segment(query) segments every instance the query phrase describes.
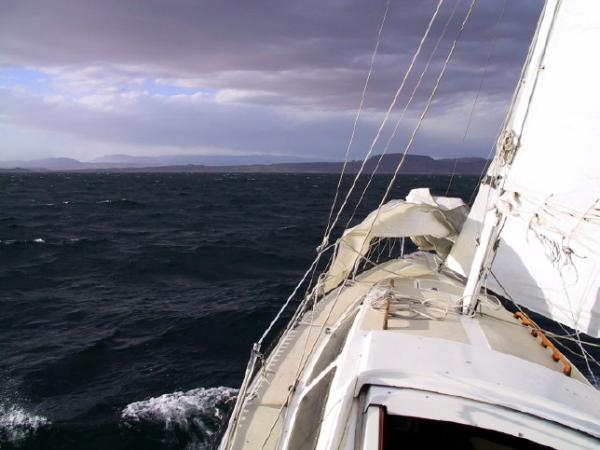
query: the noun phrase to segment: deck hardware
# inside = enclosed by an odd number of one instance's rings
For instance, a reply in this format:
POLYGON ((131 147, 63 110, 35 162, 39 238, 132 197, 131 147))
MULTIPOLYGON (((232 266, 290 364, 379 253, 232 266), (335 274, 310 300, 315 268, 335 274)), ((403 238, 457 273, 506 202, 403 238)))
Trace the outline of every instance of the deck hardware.
POLYGON ((540 328, 526 315, 522 312, 515 312, 514 317, 520 320, 523 326, 531 328, 531 335, 536 338, 540 337, 540 345, 545 348, 549 348, 552 352, 551 358, 556 362, 560 362, 563 366, 563 373, 568 376, 571 376, 572 367, 568 360, 564 356, 546 336, 540 328))
MULTIPOLYGON (((392 297, 391 292, 386 296, 385 302, 384 313, 383 326, 383 330, 387 330, 388 329, 388 325, 390 310, 390 306, 392 297)), ((394 279, 390 279, 389 282, 390 290, 394 288, 395 286, 394 279)))

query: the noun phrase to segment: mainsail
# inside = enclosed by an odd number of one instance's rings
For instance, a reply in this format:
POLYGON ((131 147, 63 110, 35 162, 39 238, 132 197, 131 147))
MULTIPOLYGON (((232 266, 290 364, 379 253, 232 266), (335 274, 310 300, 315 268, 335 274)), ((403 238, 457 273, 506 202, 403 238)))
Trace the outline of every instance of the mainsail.
POLYGON ((470 278, 471 292, 465 290, 465 303, 470 304, 483 281, 495 292, 547 317, 593 336, 600 337, 600 103, 600 2, 596 0, 549 0, 544 9, 494 160, 482 185, 466 224, 446 262, 449 268, 470 278))

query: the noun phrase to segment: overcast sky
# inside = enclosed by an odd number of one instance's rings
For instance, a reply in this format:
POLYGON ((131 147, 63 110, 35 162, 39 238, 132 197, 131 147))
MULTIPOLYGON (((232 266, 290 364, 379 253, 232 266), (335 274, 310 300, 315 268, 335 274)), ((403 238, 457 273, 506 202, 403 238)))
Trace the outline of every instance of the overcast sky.
MULTIPOLYGON (((88 161, 105 154, 156 155, 181 154, 273 154, 315 159, 343 159, 385 5, 385 0, 315 0, 305 1, 217 0, 213 1, 187 0, 1 0, 0 11, 0 159, 28 159, 52 156, 66 156, 88 161)), ((495 138, 516 82, 542 5, 541 0, 478 0, 432 108, 414 146, 413 153, 437 156, 486 156, 495 138), (469 131, 464 139, 468 116, 480 90, 469 131)), ((352 155, 356 159, 365 153, 439 0, 392 0, 352 155)), ((408 132, 412 129, 468 7, 468 0, 445 0, 396 110, 400 111, 456 4, 455 15, 389 152, 402 152, 408 132)))

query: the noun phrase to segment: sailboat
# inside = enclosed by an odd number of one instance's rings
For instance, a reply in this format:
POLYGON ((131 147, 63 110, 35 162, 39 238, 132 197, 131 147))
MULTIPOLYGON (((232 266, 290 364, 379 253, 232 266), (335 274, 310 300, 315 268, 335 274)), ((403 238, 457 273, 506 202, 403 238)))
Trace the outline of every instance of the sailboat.
MULTIPOLYGON (((405 199, 383 200, 379 207, 357 225, 346 229, 335 243, 329 244, 327 233, 313 265, 253 349, 235 406, 219 449, 345 449, 438 448, 461 449, 600 449, 600 393, 570 360, 555 333, 544 329, 531 315, 539 314, 568 331, 564 336, 577 348, 600 335, 600 2, 596 0, 546 0, 491 163, 479 185, 478 193, 470 210, 461 199, 431 195, 429 188, 413 189, 405 199), (328 251, 332 253, 330 263, 305 296, 269 353, 261 348, 304 281, 310 280, 319 260, 328 251), (418 251, 378 263, 371 258, 373 246, 385 240, 412 240, 418 251)), ((582 354, 587 364, 598 364, 585 349, 582 354)), ((466 24, 473 2, 461 26, 466 24)))

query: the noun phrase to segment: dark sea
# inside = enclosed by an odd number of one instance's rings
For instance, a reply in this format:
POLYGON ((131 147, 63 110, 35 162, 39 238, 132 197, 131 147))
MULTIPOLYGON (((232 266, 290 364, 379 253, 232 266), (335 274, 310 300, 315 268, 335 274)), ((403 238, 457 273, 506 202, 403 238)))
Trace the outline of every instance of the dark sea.
MULTIPOLYGON (((213 449, 235 399, 252 343, 258 338, 311 262, 324 230, 337 181, 336 175, 276 174, 0 174, 0 449, 213 449)), ((445 194, 449 176, 402 176, 396 184, 392 197, 403 198, 411 188, 431 186, 435 194, 445 194)), ((378 203, 389 177, 379 176, 356 215, 360 220, 378 203)), ((449 194, 468 199, 477 181, 476 177, 455 177, 449 194)))

